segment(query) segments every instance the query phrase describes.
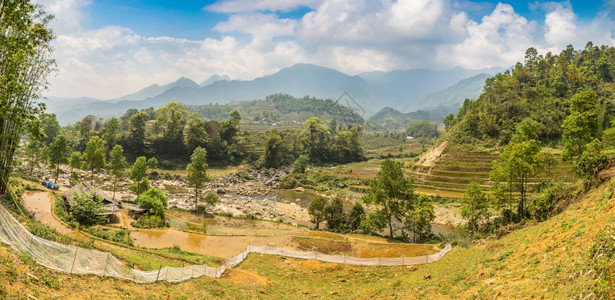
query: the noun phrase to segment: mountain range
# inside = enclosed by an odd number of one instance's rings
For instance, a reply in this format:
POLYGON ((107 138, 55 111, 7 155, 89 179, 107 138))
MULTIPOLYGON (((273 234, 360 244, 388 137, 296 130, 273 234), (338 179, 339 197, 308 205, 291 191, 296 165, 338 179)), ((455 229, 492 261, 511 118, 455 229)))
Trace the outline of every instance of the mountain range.
POLYGON ((89 114, 104 118, 121 115, 129 108, 143 109, 149 107, 158 108, 172 101, 193 105, 262 99, 271 94, 282 93, 298 97, 308 96, 339 100, 368 117, 387 107, 406 112, 445 106, 455 110, 464 98, 474 98, 479 95, 485 78, 502 70, 496 69, 471 70, 460 68, 445 70, 414 69, 385 72, 372 72, 351 76, 333 69, 309 64, 298 64, 287 68, 284 68, 275 73, 251 80, 230 80, 228 76, 215 75, 200 84, 183 77, 174 82, 163 85, 155 84, 116 99, 104 100, 84 97, 80 98, 65 98, 49 97, 43 101, 47 103, 48 112, 56 114, 61 124, 74 123, 89 114))

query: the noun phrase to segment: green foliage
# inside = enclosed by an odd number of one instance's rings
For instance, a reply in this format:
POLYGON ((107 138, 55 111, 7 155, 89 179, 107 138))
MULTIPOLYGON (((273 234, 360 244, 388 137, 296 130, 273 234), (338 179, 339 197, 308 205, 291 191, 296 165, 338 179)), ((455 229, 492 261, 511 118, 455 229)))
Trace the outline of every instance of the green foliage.
POLYGON ((28 171, 28 175, 32 176, 34 169, 40 167, 41 158, 41 144, 39 138, 31 134, 28 134, 28 142, 24 152, 26 159, 26 166, 28 171))
POLYGON ((114 147, 116 145, 118 138, 118 134, 121 128, 121 127, 120 123, 118 119, 114 117, 113 117, 107 121, 106 124, 104 131, 103 138, 105 142, 106 145, 110 148, 114 147))
POLYGON ((338 195, 331 200, 331 202, 326 205, 323 211, 324 213, 324 219, 327 223, 327 227, 329 230, 340 231, 346 229, 346 216, 343 209, 343 201, 338 195))
POLYGON ((144 191, 149 190, 149 180, 147 177, 147 167, 146 158, 144 156, 138 157, 132 166, 129 174, 129 178, 133 181, 133 183, 130 188, 137 194, 137 198, 144 191))
POLYGON ((70 210, 70 214, 71 218, 75 220, 80 224, 86 226, 90 226, 102 223, 105 219, 104 215, 100 215, 106 212, 103 206, 103 200, 100 196, 96 196, 92 193, 87 193, 79 194, 75 193, 73 198, 75 205, 71 206, 70 210))
POLYGON ((158 160, 154 157, 148 159, 146 164, 149 169, 154 169, 158 168, 158 160))
POLYGON ((71 151, 68 141, 64 135, 57 135, 53 140, 46 152, 46 156, 49 160, 51 168, 55 170, 55 180, 56 182, 59 175, 59 168, 60 164, 68 163, 68 157, 71 151))
POLYGON ((207 208, 208 207, 212 207, 216 205, 219 201, 219 198, 217 194, 212 192, 210 192, 205 195, 200 203, 203 203, 203 205, 198 205, 197 208, 197 212, 201 213, 205 213, 207 208))
POLYGON ((409 215, 406 219, 405 223, 405 227, 413 233, 413 241, 416 242, 421 241, 426 239, 430 236, 431 232, 431 224, 435 218, 434 209, 433 203, 431 198, 421 193, 417 198, 414 205, 414 209, 410 211, 409 215))
POLYGON ((197 147, 191 156, 191 163, 187 165, 186 169, 187 173, 188 185, 195 188, 195 210, 199 209, 198 208, 199 196, 199 190, 204 188, 204 184, 208 179, 206 172, 207 166, 206 157, 207 153, 206 150, 200 147, 197 147))
POLYGON ((603 150, 602 142, 596 138, 586 146, 584 150, 579 158, 574 164, 575 170, 579 176, 587 180, 590 186, 598 182, 598 176, 600 172, 608 165, 608 159, 606 155, 603 150))
POLYGON ((534 217, 539 221, 543 221, 547 219, 552 211, 555 209, 557 203, 561 200, 569 196, 568 190, 565 188, 563 183, 557 181, 550 179, 541 183, 539 187, 538 186, 539 194, 535 197, 534 204, 534 217))
POLYGON ((328 130, 325 126, 325 122, 321 119, 316 117, 312 117, 305 121, 303 125, 308 128, 302 133, 303 137, 304 146, 306 151, 309 155, 311 161, 315 163, 321 163, 327 161, 327 154, 325 151, 328 147, 329 140, 331 136, 328 130))
POLYGON ((300 99, 284 94, 275 94, 266 97, 266 100, 273 100, 274 105, 277 110, 284 114, 287 114, 293 112, 308 112, 312 115, 322 116, 328 113, 332 115, 333 119, 336 119, 341 122, 348 123, 361 124, 364 122, 363 118, 350 108, 339 104, 329 99, 324 100, 306 97, 300 99))
POLYGON ((146 210, 148 216, 154 215, 158 217, 163 220, 165 219, 165 212, 168 205, 168 199, 164 193, 164 192, 155 188, 150 188, 138 197, 137 203, 140 207, 146 210))
POLYGON ((489 220, 488 201, 477 182, 473 182, 468 185, 461 202, 462 205, 461 216, 467 220, 467 228, 471 235, 473 235, 477 232, 484 231, 489 220))
POLYGON ((265 144, 265 150, 263 160, 263 166, 267 168, 276 168, 280 166, 286 162, 287 151, 286 145, 282 139, 282 137, 278 133, 276 129, 270 131, 266 139, 265 144))
POLYGON ((310 214, 311 218, 311 222, 315 224, 317 226, 314 228, 319 229, 320 223, 324 220, 325 214, 325 208, 327 207, 328 203, 327 199, 321 196, 318 196, 312 200, 308 208, 308 213, 310 214))
POLYGON ((387 221, 386 216, 384 216, 380 211, 371 212, 361 221, 360 228, 366 233, 371 233, 376 232, 387 226, 386 225, 387 221))
POLYGON ((155 126, 161 128, 164 138, 171 141, 180 141, 183 136, 183 132, 186 122, 187 122, 188 112, 182 103, 174 102, 170 102, 162 107, 156 110, 156 119, 155 126))
POLYGON ((70 156, 69 163, 69 164, 71 168, 71 174, 73 171, 73 169, 79 169, 82 167, 83 159, 81 152, 77 151, 73 151, 70 156))
POLYGON ((352 127, 349 131, 339 131, 335 137, 334 137, 332 145, 330 146, 330 150, 329 161, 340 163, 348 163, 352 162, 361 161, 365 159, 364 153, 362 148, 359 142, 359 135, 356 127, 352 127))
POLYGON ((308 155, 304 154, 303 154, 298 157, 297 158, 293 164, 292 174, 293 173, 305 173, 307 167, 310 159, 308 155))
POLYGON ((596 235, 588 252, 588 264, 593 272, 592 276, 595 278, 594 291, 596 298, 610 298, 613 296, 612 292, 615 288, 615 273, 612 271, 615 263, 615 231, 612 227, 608 227, 596 235))
POLYGON ((139 112, 134 114, 129 118, 130 122, 129 141, 127 144, 129 150, 136 155, 143 155, 145 150, 145 144, 146 136, 145 132, 146 130, 146 126, 145 122, 149 119, 149 115, 143 112, 139 112))
POLYGON ((99 170, 105 166, 105 159, 104 142, 101 138, 97 136, 92 136, 88 142, 85 150, 83 154, 84 167, 91 170, 91 180, 93 183, 93 178, 94 172, 99 170))
POLYGON ((365 203, 379 205, 377 212, 386 219, 390 232, 390 237, 393 238, 393 220, 394 218, 400 221, 405 217, 407 211, 412 209, 412 202, 414 198, 412 184, 413 182, 411 178, 406 178, 402 171, 402 164, 388 159, 382 162, 382 168, 371 181, 369 185, 370 189, 363 199, 365 203))
MULTIPOLYGON (((526 205, 526 201, 528 190, 528 179, 539 172, 542 165, 542 158, 539 143, 531 137, 536 137, 533 128, 537 122, 527 119, 517 125, 517 129, 510 143, 506 146, 492 166, 490 174, 490 180, 497 182, 506 182, 506 188, 510 191, 518 187, 520 193, 520 197, 517 210, 520 217, 526 217, 528 213, 526 205)), ((511 203, 513 199, 510 199, 506 202, 511 203)), ((509 191, 509 197, 513 196, 509 191)))
POLYGON ((466 101, 452 123, 457 123, 450 132, 450 137, 457 142, 479 143, 488 145, 497 143, 506 144, 515 130, 516 125, 527 116, 541 124, 537 133, 540 143, 557 144, 564 136, 564 143, 567 149, 565 157, 575 157, 582 153, 582 140, 588 143, 599 135, 606 122, 612 119, 615 107, 612 95, 612 75, 615 70, 615 57, 613 47, 603 46, 598 48, 589 42, 586 47, 579 51, 570 46, 557 55, 550 53, 538 55, 533 48, 529 48, 524 63, 519 63, 513 68, 486 80, 484 91, 476 101, 466 101))
POLYGON ((60 132, 60 125, 57 119, 55 114, 50 114, 44 113, 39 116, 40 121, 40 125, 44 135, 42 139, 43 143, 48 146, 60 132))
POLYGON ((126 175, 125 169, 126 167, 126 160, 123 154, 123 149, 121 145, 115 145, 111 151, 110 150, 109 157, 110 161, 108 167, 109 172, 113 178, 113 199, 115 199, 116 185, 118 180, 123 179, 126 175))
POLYGON ((207 132, 205 131, 204 122, 197 114, 191 114, 188 121, 188 126, 186 136, 186 142, 187 150, 191 153, 198 147, 205 147, 205 146, 209 139, 207 132))
POLYGON ((580 156, 587 144, 599 135, 599 131, 598 116, 599 110, 595 92, 590 90, 579 93, 573 96, 570 101, 570 115, 567 116, 562 125, 563 133, 564 150, 563 155, 564 159, 580 156))
POLYGON ((19 144, 20 135, 36 121, 36 115, 43 111, 44 105, 35 103, 31 99, 40 99, 40 92, 47 86, 46 76, 53 70, 54 62, 50 55, 53 49, 51 42, 53 38, 53 33, 47 26, 52 17, 45 13, 42 6, 35 4, 28 0, 17 0, 13 1, 3 1, 0 16, 0 26, 1 30, 0 39, 0 77, 1 81, 0 90, 0 193, 4 193, 8 188, 7 183, 13 164, 13 156, 19 144))
POLYGON ((365 210, 360 202, 356 202, 354 206, 352 208, 348 216, 347 223, 348 228, 352 231, 354 231, 360 228, 362 223, 366 217, 366 213, 365 210))
POLYGON ((405 132, 406 136, 411 136, 415 138, 430 138, 439 137, 440 133, 437 128, 437 124, 432 122, 426 121, 411 121, 405 132))

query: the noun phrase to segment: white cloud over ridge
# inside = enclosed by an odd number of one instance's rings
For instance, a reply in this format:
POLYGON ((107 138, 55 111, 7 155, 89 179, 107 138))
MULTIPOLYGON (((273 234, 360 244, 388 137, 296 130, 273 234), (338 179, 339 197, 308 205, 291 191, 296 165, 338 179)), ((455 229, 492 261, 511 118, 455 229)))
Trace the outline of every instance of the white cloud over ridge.
POLYGON ((436 68, 449 68, 460 66, 468 68, 507 67, 523 59, 526 48, 533 46, 541 52, 551 51, 558 52, 571 43, 578 49, 590 40, 597 44, 615 45, 610 28, 615 28, 615 24, 607 12, 599 13, 593 20, 580 22, 568 2, 541 4, 545 20, 529 20, 515 12, 513 6, 500 3, 480 20, 473 20, 452 0, 315 0, 309 1, 221 0, 203 9, 230 14, 228 19, 217 24, 214 29, 223 35, 218 38, 206 38, 202 40, 190 40, 166 36, 150 37, 141 36, 129 28, 109 26, 93 30, 83 30, 79 23, 86 17, 79 10, 90 2, 85 0, 46 0, 49 10, 57 16, 56 56, 60 73, 57 78, 52 78, 50 95, 65 96, 89 96, 101 98, 118 97, 154 83, 165 84, 183 76, 201 81, 214 74, 228 74, 231 78, 252 79, 300 62, 331 67, 350 74, 376 70, 389 70, 427 67, 436 68), (313 8, 301 18, 280 17, 280 13, 291 11, 301 6, 313 8))

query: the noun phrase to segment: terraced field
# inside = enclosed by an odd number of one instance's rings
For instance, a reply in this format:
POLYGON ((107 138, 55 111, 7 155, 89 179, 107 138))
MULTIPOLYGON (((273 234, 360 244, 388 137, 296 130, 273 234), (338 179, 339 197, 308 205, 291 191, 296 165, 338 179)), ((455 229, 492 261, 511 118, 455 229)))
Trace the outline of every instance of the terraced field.
MULTIPOLYGON (((463 150, 458 145, 448 145, 443 148, 441 155, 433 164, 425 165, 415 164, 412 168, 410 172, 415 179, 415 188, 417 192, 449 198, 462 198, 468 184, 474 181, 478 183, 484 191, 488 191, 494 183, 489 180, 489 173, 491 169, 492 162, 497 159, 498 153, 478 152, 471 152, 463 150)), ((572 182, 578 179, 571 171, 571 164, 561 162, 561 154, 559 150, 550 149, 549 151, 555 159, 553 164, 544 164, 543 171, 538 178, 531 178, 529 183, 538 183, 540 177, 552 176, 566 182, 572 182)))

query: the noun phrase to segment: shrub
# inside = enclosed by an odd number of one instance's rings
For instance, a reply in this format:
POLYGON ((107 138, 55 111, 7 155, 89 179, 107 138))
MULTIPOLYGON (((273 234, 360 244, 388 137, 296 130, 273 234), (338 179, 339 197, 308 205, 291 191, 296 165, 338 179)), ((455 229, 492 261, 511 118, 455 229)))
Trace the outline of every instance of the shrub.
POLYGON ((93 193, 87 193, 79 194, 75 193, 73 198, 75 203, 70 209, 70 214, 72 218, 82 225, 89 226, 99 224, 104 222, 105 217, 101 214, 105 212, 102 202, 102 198, 99 196, 94 196, 93 193))

